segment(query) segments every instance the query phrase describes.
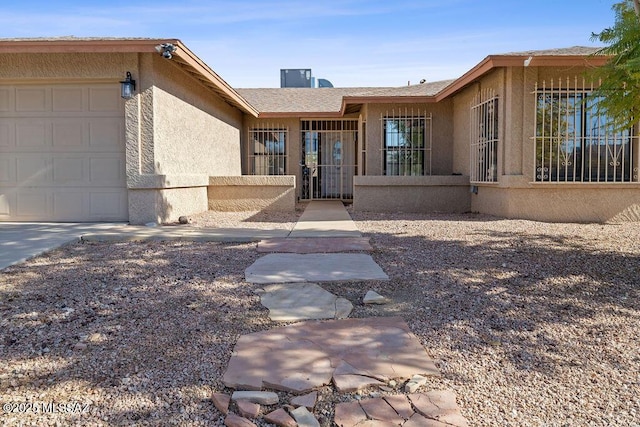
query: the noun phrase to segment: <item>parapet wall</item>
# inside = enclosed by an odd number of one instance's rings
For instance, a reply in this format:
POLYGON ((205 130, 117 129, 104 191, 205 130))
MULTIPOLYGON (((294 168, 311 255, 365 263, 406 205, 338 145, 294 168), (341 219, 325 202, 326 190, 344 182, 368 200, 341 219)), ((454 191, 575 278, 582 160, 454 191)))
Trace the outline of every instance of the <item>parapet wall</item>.
POLYGON ((209 178, 208 195, 208 210, 223 211, 250 211, 254 210, 273 211, 294 211, 296 202, 296 189, 295 176, 288 175, 284 176, 218 176, 209 178))

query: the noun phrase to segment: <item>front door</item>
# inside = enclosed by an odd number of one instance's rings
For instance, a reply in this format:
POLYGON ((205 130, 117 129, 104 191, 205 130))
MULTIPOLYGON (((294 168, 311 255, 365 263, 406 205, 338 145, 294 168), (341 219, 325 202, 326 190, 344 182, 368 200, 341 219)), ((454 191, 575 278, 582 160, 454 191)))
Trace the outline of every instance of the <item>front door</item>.
POLYGON ((358 120, 306 120, 301 122, 302 136, 302 190, 301 199, 308 200, 328 200, 332 199, 349 200, 353 199, 353 177, 356 173, 356 151, 358 120))

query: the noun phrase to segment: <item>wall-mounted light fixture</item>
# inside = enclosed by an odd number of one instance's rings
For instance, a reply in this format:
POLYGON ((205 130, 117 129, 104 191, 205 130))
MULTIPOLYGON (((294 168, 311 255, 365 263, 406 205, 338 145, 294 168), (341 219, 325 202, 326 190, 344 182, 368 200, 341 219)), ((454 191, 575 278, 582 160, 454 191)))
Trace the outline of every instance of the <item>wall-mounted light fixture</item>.
POLYGON ((132 78, 131 72, 127 71, 125 80, 121 81, 121 97, 124 99, 131 99, 135 90, 136 82, 132 78))

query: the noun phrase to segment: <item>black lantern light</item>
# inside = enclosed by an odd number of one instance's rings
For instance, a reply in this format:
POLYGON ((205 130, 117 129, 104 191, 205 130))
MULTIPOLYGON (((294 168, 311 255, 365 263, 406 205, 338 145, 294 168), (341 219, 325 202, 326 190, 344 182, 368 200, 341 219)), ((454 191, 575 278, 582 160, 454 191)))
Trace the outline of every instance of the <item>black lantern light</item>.
POLYGON ((125 99, 131 99, 135 90, 136 85, 134 80, 132 78, 131 72, 127 71, 125 80, 121 81, 121 97, 125 99))

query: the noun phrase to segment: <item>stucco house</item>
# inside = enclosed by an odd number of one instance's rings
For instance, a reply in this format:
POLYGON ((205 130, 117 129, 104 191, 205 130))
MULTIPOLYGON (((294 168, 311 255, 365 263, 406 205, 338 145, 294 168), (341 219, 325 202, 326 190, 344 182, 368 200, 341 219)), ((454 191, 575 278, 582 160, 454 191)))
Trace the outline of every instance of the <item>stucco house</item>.
POLYGON ((28 40, 0 40, 0 212, 0 221, 94 221, 165 222, 209 209, 293 209, 297 200, 336 199, 353 202, 354 210, 426 212, 479 212, 505 217, 552 221, 636 221, 640 219, 639 149, 636 129, 613 133, 589 93, 594 86, 585 73, 608 59, 594 54, 595 49, 580 47, 489 56, 458 79, 392 88, 303 88, 233 89, 179 40, 121 39, 32 39, 28 40), (121 87, 129 72, 136 85, 130 99, 121 98, 121 87))

